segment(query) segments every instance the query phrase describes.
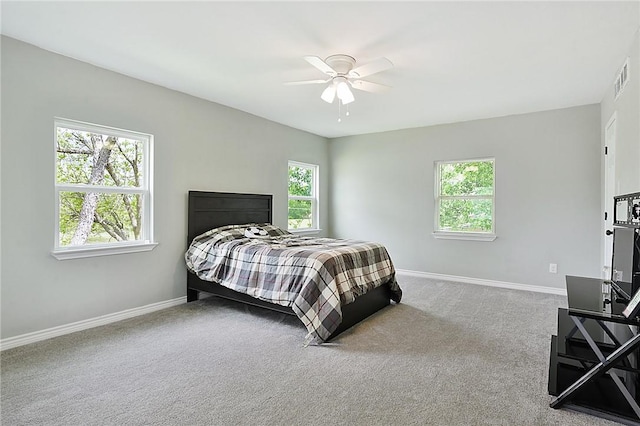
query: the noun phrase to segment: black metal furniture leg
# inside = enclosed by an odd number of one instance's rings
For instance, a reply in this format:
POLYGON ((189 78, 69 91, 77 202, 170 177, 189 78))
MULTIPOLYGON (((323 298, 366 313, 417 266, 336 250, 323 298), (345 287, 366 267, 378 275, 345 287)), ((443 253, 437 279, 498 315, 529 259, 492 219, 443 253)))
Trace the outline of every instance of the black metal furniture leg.
POLYGON ((622 383, 617 375, 611 370, 618 360, 626 356, 634 349, 640 345, 640 334, 636 335, 624 343, 607 357, 604 356, 579 320, 574 319, 574 321, 587 340, 589 344, 599 357, 600 362, 592 367, 590 370, 553 400, 550 405, 553 408, 558 408, 585 385, 595 378, 608 372, 638 417, 640 418, 640 408, 636 402, 622 383))
POLYGON ((187 302, 197 301, 198 299, 199 292, 196 290, 191 289, 187 288, 187 302))

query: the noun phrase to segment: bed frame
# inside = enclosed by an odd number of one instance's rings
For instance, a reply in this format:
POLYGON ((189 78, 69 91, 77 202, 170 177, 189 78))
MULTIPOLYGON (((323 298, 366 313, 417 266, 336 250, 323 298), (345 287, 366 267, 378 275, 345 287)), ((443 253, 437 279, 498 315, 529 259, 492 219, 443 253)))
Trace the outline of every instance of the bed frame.
MULTIPOLYGON (((272 195, 189 191, 188 210, 188 235, 187 246, 197 236, 211 229, 226 225, 236 225, 250 223, 272 223, 272 195)), ((391 292, 388 285, 383 285, 359 297, 353 302, 342 307, 343 321, 330 337, 329 340, 369 316, 390 304, 391 292)), ((288 314, 295 315, 291 308, 267 302, 230 289, 215 283, 202 280, 189 271, 187 279, 187 302, 198 300, 198 292, 205 292, 223 298, 288 314)))

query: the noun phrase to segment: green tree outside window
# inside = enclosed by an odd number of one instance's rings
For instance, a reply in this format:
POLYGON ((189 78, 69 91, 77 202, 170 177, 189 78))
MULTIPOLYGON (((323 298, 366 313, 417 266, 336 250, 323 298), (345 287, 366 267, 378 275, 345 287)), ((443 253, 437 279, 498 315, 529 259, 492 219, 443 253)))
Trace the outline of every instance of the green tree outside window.
POLYGON ((437 162, 437 231, 493 233, 494 227, 494 159, 454 162, 437 162))
POLYGON ((96 131, 56 125, 56 183, 58 202, 59 222, 57 247, 63 247, 139 240, 143 237, 144 201, 146 186, 144 169, 145 141, 96 131))
POLYGON ((315 193, 317 166, 298 164, 290 161, 288 171, 288 229, 311 229, 316 227, 314 220, 314 213, 316 204, 315 193))

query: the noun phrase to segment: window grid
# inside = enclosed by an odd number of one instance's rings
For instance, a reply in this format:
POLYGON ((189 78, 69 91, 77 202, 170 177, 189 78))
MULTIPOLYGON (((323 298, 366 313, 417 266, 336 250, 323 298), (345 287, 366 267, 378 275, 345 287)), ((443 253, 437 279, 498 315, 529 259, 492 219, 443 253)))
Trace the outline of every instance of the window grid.
MULTIPOLYGON (((107 248, 140 244, 152 244, 153 238, 152 189, 152 135, 60 118, 55 118, 54 123, 54 168, 56 175, 54 180, 55 192, 55 227, 54 256, 58 258, 66 258, 55 254, 67 251, 83 251, 94 250, 98 253, 111 254, 118 254, 104 249, 107 248), (122 186, 112 185, 100 185, 88 183, 67 183, 58 181, 58 133, 58 129, 65 129, 140 142, 142 146, 141 162, 134 161, 138 167, 136 172, 140 182, 139 186, 126 185, 122 186), (136 226, 139 230, 138 238, 119 241, 93 242, 79 245, 61 244, 61 204, 62 196, 64 192, 82 194, 83 199, 90 193, 101 195, 107 194, 140 195, 136 205, 131 207, 136 214, 139 210, 139 217, 136 217, 136 226)), ((92 256, 85 254, 76 257, 83 257, 92 256)))
MULTIPOLYGON (((305 170, 309 170, 311 173, 310 195, 293 195, 288 192, 288 229, 291 231, 302 231, 315 230, 319 228, 318 201, 318 172, 319 166, 317 165, 293 161, 288 161, 288 169, 290 173, 292 168, 299 168, 305 170), (308 201, 310 204, 309 226, 300 225, 306 220, 292 218, 290 201, 308 201), (293 220, 299 220, 298 224, 293 224, 293 220)), ((288 188, 291 182, 289 176, 288 181, 288 188)))
POLYGON ((463 234, 495 234, 495 158, 482 158, 480 159, 474 159, 454 161, 437 161, 435 164, 436 177, 435 182, 435 203, 434 228, 436 233, 463 234), (492 178, 491 195, 485 195, 465 194, 463 195, 444 195, 442 190, 443 184, 442 169, 443 165, 452 164, 480 163, 481 162, 488 162, 492 164, 492 178), (441 210, 442 202, 450 200, 468 201, 475 200, 486 200, 491 201, 491 229, 487 231, 477 230, 468 231, 462 230, 455 230, 443 229, 441 226, 441 210))

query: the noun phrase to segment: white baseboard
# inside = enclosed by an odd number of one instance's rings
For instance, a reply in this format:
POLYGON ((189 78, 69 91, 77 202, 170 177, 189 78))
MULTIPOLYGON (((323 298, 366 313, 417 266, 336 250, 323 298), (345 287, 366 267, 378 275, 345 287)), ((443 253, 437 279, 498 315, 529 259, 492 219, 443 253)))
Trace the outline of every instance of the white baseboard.
MULTIPOLYGON (((126 310, 64 325, 0 340, 0 351, 5 350, 51 338, 116 322, 185 303, 186 303, 186 296, 126 310)), ((475 278, 397 269, 397 274, 437 280, 452 281, 471 284, 552 294, 566 296, 566 289, 561 289, 548 287, 498 281, 475 278)))
POLYGON ((507 282, 483 279, 448 275, 415 271, 396 269, 397 274, 437 280, 452 281, 471 284, 480 285, 535 292, 566 296, 567 294, 566 289, 532 285, 507 282))
POLYGON ((34 332, 29 333, 0 340, 0 351, 13 348, 20 346, 79 331, 116 322, 174 306, 186 303, 186 296, 126 310, 93 318, 72 323, 34 332))

